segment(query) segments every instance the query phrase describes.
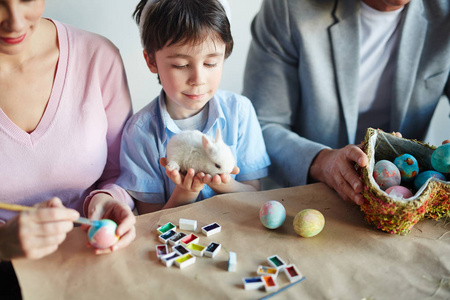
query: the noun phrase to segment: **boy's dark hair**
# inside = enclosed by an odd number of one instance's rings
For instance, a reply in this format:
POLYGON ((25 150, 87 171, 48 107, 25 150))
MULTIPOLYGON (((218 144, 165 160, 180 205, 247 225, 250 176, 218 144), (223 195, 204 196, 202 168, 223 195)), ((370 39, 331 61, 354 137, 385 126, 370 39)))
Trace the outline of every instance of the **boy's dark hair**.
POLYGON ((196 45, 202 42, 211 34, 223 41, 225 45, 225 59, 231 54, 233 46, 233 40, 230 28, 230 24, 225 11, 221 3, 217 0, 148 0, 153 2, 147 11, 145 16, 141 15, 147 0, 141 0, 134 11, 133 16, 139 26, 142 17, 145 18, 141 32, 141 37, 144 47, 148 54, 154 57, 154 54, 166 46, 188 43, 196 45))

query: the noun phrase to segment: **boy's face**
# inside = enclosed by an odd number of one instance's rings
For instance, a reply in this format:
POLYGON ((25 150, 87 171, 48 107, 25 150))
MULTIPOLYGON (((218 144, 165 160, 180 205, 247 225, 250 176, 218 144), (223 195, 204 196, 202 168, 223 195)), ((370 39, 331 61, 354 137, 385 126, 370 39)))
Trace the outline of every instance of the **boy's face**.
POLYGON ((190 117, 198 113, 215 94, 219 86, 222 74, 225 52, 225 44, 219 40, 207 39, 198 45, 178 45, 166 46, 161 50, 156 52, 154 60, 144 52, 144 55, 151 72, 158 73, 164 90, 166 95, 166 104, 168 112, 173 119, 182 119, 190 117))

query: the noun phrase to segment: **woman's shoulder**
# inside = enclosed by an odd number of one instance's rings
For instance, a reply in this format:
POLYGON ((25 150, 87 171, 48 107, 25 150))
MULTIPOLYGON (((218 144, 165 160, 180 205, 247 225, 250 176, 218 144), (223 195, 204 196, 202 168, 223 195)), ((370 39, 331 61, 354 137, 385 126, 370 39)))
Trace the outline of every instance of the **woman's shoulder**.
POLYGON ((119 52, 118 48, 107 38, 99 34, 95 33, 73 26, 73 25, 55 20, 51 21, 57 26, 59 38, 67 38, 68 46, 71 51, 81 51, 85 54, 93 53, 112 54, 118 54, 119 52))

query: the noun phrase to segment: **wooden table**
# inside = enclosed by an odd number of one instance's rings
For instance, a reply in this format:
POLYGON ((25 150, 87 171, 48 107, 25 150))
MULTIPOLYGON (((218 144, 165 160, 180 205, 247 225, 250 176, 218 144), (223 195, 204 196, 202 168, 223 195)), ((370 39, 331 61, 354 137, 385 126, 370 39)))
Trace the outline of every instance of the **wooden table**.
MULTIPOLYGON (((190 205, 137 217, 137 239, 128 247, 112 254, 96 256, 86 246, 86 233, 77 228, 73 230, 57 252, 40 260, 17 260, 13 261, 21 286, 24 299, 255 299, 271 294, 262 290, 244 290, 241 278, 255 276, 258 265, 268 265, 267 257, 276 254, 288 264, 294 264, 307 279, 275 295, 275 299, 423 299, 450 299, 450 226, 444 221, 425 220, 418 223, 407 236, 391 235, 375 229, 364 221, 364 216, 358 206, 343 202, 336 193, 323 184, 319 183, 305 186, 252 193, 239 193, 218 196, 190 205), (197 232, 201 244, 206 245, 213 241, 222 243, 222 251, 214 258, 198 257, 194 265, 181 269, 174 266, 167 268, 156 258, 156 245, 161 244, 155 229, 168 222, 178 225, 179 218, 198 220, 197 232), (298 212, 307 208, 313 208, 322 212, 326 221, 324 230, 317 236, 310 238, 302 238, 295 233, 292 225, 293 219, 298 212), (259 220, 259 209, 268 200, 277 200, 285 206, 287 213, 286 220, 282 227, 274 230, 265 229, 259 220), (222 231, 209 237, 202 235, 200 227, 217 221, 222 227, 222 231), (228 272, 228 251, 237 252, 237 272, 228 272)), ((280 273, 276 281, 281 288, 289 283, 285 275, 280 273)))

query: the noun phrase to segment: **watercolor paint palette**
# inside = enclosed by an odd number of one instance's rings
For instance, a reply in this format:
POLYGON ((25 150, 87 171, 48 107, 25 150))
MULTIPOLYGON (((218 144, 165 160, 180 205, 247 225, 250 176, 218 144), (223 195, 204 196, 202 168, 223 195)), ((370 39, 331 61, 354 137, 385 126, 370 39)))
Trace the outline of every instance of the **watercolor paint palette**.
POLYGON ((237 268, 237 256, 235 252, 230 251, 229 253, 228 266, 228 272, 235 272, 237 268))
POLYGON ((207 236, 210 236, 217 233, 221 231, 221 226, 217 223, 213 222, 215 223, 212 223, 203 227, 202 228, 202 233, 207 236))
POLYGON ((277 291, 278 289, 278 285, 275 279, 270 275, 265 275, 267 276, 262 276, 262 277, 264 284, 266 292, 277 291))
POLYGON ((277 278, 279 270, 279 269, 275 267, 271 267, 265 266, 260 265, 258 268, 256 273, 259 275, 270 275, 274 277, 275 278, 277 278))
POLYGON ((178 245, 180 243, 181 239, 182 239, 188 235, 182 232, 180 232, 170 238, 168 241, 170 245, 178 245))
POLYGON ((211 242, 207 247, 204 254, 205 256, 213 258, 220 252, 221 248, 221 244, 213 242, 211 242))
POLYGON ((256 290, 260 288, 265 286, 265 283, 261 275, 256 277, 251 277, 243 278, 244 289, 247 290, 256 290))
POLYGON ((280 270, 285 269, 283 268, 287 265, 286 264, 278 255, 274 255, 267 258, 267 259, 270 265, 280 270))
POLYGON ((291 283, 295 282, 303 278, 303 275, 302 275, 294 264, 292 264, 285 267, 285 273, 291 283))
POLYGON ((260 299, 266 299, 276 295, 277 294, 304 280, 305 278, 299 271, 294 264, 286 265, 284 261, 277 255, 274 255, 267 258, 271 266, 259 266, 256 273, 261 276, 242 278, 245 291, 246 290, 253 290, 261 288, 261 282, 266 292, 274 292, 266 297, 260 299), (286 275, 290 283, 280 288, 277 282, 277 276, 280 271, 283 271, 286 275))
POLYGON ((204 253, 206 248, 205 246, 198 244, 191 243, 186 246, 186 248, 190 250, 189 251, 196 256, 203 256, 204 253))
POLYGON ((167 253, 169 253, 168 248, 166 244, 162 244, 164 245, 157 245, 156 248, 156 254, 159 260, 162 256, 169 254, 167 253))
POLYGON ((167 267, 173 266, 172 265, 175 260, 176 259, 181 256, 180 254, 176 252, 172 252, 172 253, 167 254, 163 256, 161 256, 160 261, 167 267))
POLYGON ((179 226, 180 230, 184 230, 191 231, 195 232, 197 228, 197 221, 195 220, 186 219, 180 218, 179 221, 179 226))
POLYGON ((176 252, 181 255, 185 255, 186 254, 191 253, 189 249, 185 246, 181 244, 174 246, 172 248, 173 253, 174 252, 176 252))
MULTIPOLYGON (((208 246, 204 246, 198 243, 200 239, 196 234, 192 233, 176 232, 176 226, 170 222, 158 228, 159 240, 165 244, 156 246, 156 257, 167 267, 171 267, 174 263, 178 268, 182 269, 195 263, 197 257, 204 256, 214 258, 221 250, 221 244, 216 242, 210 242, 208 246), (170 249, 167 244, 173 245, 170 249)), ((242 278, 243 285, 245 290, 256 290, 264 287, 266 292, 273 292, 270 296, 277 294, 295 284, 305 279, 294 264, 287 265, 278 255, 272 255, 266 258, 270 266, 259 265, 256 273, 260 276, 242 278), (279 290, 279 286, 276 280, 280 271, 283 271, 290 283, 279 290)), ((180 218, 179 223, 180 230, 196 231, 198 221, 180 218)), ((202 233, 208 237, 221 231, 221 226, 215 222, 201 228, 202 233)), ((228 272, 236 272, 237 268, 237 254, 232 251, 228 251, 228 272)))
POLYGON ((175 259, 175 264, 181 269, 186 267, 195 263, 196 259, 197 258, 193 255, 189 253, 175 259))
POLYGON ((165 232, 166 233, 160 235, 159 238, 159 240, 163 243, 167 244, 170 239, 177 234, 177 232, 173 230, 172 230, 165 232))
POLYGON ((173 223, 169 222, 167 223, 166 224, 161 226, 162 227, 157 228, 157 232, 160 234, 163 234, 171 230, 172 230, 176 231, 176 227, 173 223))
POLYGON ((194 234, 190 234, 188 235, 179 241, 183 244, 186 245, 187 245, 191 243, 197 243, 199 241, 199 237, 194 234))

